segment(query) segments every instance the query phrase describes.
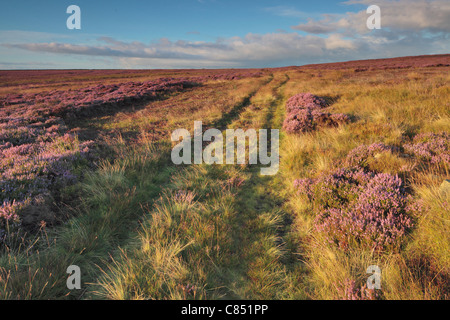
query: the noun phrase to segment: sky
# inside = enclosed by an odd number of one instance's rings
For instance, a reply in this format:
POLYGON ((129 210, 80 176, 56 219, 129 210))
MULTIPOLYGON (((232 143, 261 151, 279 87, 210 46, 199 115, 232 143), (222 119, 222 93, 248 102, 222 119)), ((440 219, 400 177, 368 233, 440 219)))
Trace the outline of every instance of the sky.
POLYGON ((348 1, 258 0, 128 0, 124 1, 60 0, 13 0, 0 3, 0 69, 96 69, 227 68, 256 68, 285 66, 414 55, 450 53, 450 0, 352 0, 348 1), (65 12, 70 5, 77 5, 81 11, 81 29, 68 29, 66 21, 72 14, 65 12), (380 9, 381 29, 368 29, 366 21, 372 14, 365 12, 370 5, 377 5, 380 9))

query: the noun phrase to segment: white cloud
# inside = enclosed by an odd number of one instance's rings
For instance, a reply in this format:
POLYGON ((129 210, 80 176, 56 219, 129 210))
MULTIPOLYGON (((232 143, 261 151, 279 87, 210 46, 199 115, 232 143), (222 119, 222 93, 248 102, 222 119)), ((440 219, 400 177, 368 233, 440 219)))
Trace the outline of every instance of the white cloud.
POLYGON ((325 43, 326 49, 330 50, 343 49, 347 49, 352 50, 356 49, 356 45, 354 41, 348 40, 343 38, 341 35, 337 34, 331 34, 325 41, 325 43))
POLYGON ((262 65, 266 63, 282 65, 284 60, 293 63, 300 63, 304 60, 311 60, 316 57, 327 56, 332 56, 334 51, 339 51, 340 54, 354 50, 355 46, 353 42, 337 34, 332 34, 325 38, 312 35, 301 35, 294 32, 289 33, 248 34, 244 37, 233 37, 226 39, 220 39, 214 42, 192 41, 171 41, 164 38, 149 44, 145 44, 141 42, 124 42, 108 37, 100 37, 98 45, 83 45, 51 42, 41 43, 3 44, 4 47, 29 51, 92 56, 117 57, 123 62, 128 59, 133 64, 147 60, 162 63, 166 65, 183 66, 193 65, 198 67, 219 66, 235 66, 262 65))
MULTIPOLYGON (((395 1, 385 0, 380 0, 375 2, 372 0, 355 0, 344 2, 346 5, 359 4, 370 5, 375 4, 379 6, 381 10, 381 22, 382 28, 387 28, 390 30, 400 32, 410 32, 425 31, 433 33, 450 31, 450 1, 446 0, 434 0, 430 1, 422 0, 399 0, 395 1)), ((366 27, 366 21, 369 16, 365 10, 357 12, 348 12, 344 14, 323 14, 322 19, 316 20, 311 19, 306 23, 302 23, 291 28, 312 33, 324 33, 341 32, 347 34, 364 34, 370 31, 366 27)))

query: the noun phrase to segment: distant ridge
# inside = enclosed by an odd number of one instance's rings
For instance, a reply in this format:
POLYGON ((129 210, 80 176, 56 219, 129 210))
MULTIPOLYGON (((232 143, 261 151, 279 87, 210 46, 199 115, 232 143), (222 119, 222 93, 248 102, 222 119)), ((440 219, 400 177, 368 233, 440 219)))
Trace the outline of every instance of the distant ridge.
POLYGON ((356 71, 363 71, 371 69, 397 69, 419 67, 429 67, 450 66, 450 54, 440 54, 438 55, 431 55, 409 56, 392 58, 374 59, 340 62, 317 64, 312 64, 300 66, 299 68, 316 69, 343 69, 356 68, 356 71))

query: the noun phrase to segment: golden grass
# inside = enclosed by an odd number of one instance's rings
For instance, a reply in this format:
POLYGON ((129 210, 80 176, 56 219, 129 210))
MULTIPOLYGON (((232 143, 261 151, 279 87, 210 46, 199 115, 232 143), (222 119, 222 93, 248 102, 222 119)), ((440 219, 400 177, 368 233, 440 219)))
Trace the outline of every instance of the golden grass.
POLYGON ((326 129, 300 135, 287 135, 282 144, 281 173, 288 189, 293 190, 290 204, 294 212, 294 231, 303 242, 298 251, 306 250, 306 259, 310 272, 307 281, 311 297, 321 299, 341 299, 336 288, 347 279, 355 280, 357 284, 364 284, 368 276, 365 271, 369 265, 378 265, 382 270, 382 296, 386 299, 448 299, 449 269, 449 195, 441 192, 439 187, 443 180, 448 178, 448 169, 425 171, 412 160, 397 153, 387 153, 371 161, 368 166, 374 171, 401 174, 417 198, 422 200, 427 209, 423 216, 416 217, 416 227, 410 235, 407 247, 399 254, 376 255, 370 252, 354 250, 347 254, 343 254, 332 247, 320 245, 311 229, 313 222, 308 201, 295 195, 292 185, 294 179, 314 176, 340 166, 348 151, 359 145, 379 142, 399 147, 417 133, 448 131, 450 127, 448 98, 449 94, 449 77, 442 77, 442 71, 436 69, 425 74, 423 70, 406 73, 399 71, 381 73, 377 71, 354 74, 344 71, 321 71, 322 77, 315 77, 310 73, 290 74, 291 79, 286 88, 287 96, 308 91, 320 96, 329 97, 334 102, 329 110, 350 114, 355 119, 352 123, 338 128, 326 129))

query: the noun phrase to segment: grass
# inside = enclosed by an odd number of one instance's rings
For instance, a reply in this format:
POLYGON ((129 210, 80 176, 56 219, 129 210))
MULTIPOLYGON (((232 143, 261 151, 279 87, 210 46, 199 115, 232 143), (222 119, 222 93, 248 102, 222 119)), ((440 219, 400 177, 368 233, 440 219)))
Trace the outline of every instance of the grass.
POLYGON ((155 149, 150 153, 135 148, 127 148, 128 158, 118 159, 111 163, 105 161, 95 173, 88 174, 84 183, 80 186, 85 197, 77 210, 78 215, 70 220, 62 227, 48 232, 42 231, 40 237, 32 243, 25 242, 22 246, 10 249, 1 256, 0 280, 2 284, 1 297, 16 299, 44 299, 59 298, 71 295, 75 298, 81 298, 86 290, 69 292, 65 286, 66 270, 69 265, 78 265, 82 270, 84 283, 95 280, 95 276, 99 271, 99 267, 117 247, 127 239, 131 230, 136 227, 136 221, 140 216, 142 203, 149 203, 158 196, 161 188, 170 175, 170 170, 163 165, 167 162, 167 148, 155 149), (145 176, 147 180, 137 183, 137 177, 145 176))
MULTIPOLYGON (((104 275, 99 281, 99 288, 96 295, 111 299, 281 299, 302 297, 302 290, 294 286, 296 279, 288 269, 289 254, 284 248, 286 244, 279 234, 285 231, 284 221, 286 213, 281 209, 283 200, 277 198, 277 193, 268 198, 267 189, 275 186, 270 178, 262 178, 256 168, 233 166, 213 166, 197 165, 187 168, 173 178, 171 185, 163 191, 164 195, 146 217, 134 244, 124 249, 118 261, 106 270, 104 275)), ((256 102, 268 113, 274 105, 274 98, 264 99, 264 91, 272 90, 270 81, 236 108, 232 109, 220 122, 224 124, 236 118, 229 126, 233 127, 242 120, 256 102)), ((273 79, 281 86, 282 82, 273 79)))
MULTIPOLYGON (((329 82, 327 78, 336 76, 326 74, 320 79, 306 82, 304 74, 292 75, 287 90, 292 93, 310 91, 320 96, 338 97, 330 109, 352 115, 354 120, 351 124, 296 136, 287 136, 282 145, 282 174, 285 178, 287 189, 292 188, 293 179, 316 176, 321 172, 327 172, 340 165, 348 152, 358 145, 379 142, 399 147, 413 135, 422 132, 448 131, 450 124, 448 120, 448 107, 444 101, 449 89, 442 87, 439 73, 427 79, 427 85, 423 85, 424 78, 418 70, 415 76, 398 71, 395 85, 388 83, 390 75, 374 74, 363 81, 355 77, 337 82, 329 82), (364 85, 373 82, 378 85, 364 85), (353 82, 358 83, 357 90, 353 82)), ((423 216, 416 217, 416 227, 410 235, 408 245, 401 253, 380 255, 355 249, 346 255, 329 246, 322 246, 311 232, 312 220, 310 204, 294 196, 290 203, 297 216, 294 220, 298 236, 302 240, 310 275, 307 279, 311 297, 321 299, 341 299, 338 287, 349 278, 363 285, 368 276, 365 272, 368 265, 378 265, 382 270, 382 291, 384 299, 448 299, 448 263, 448 226, 448 195, 439 191, 439 186, 448 176, 448 170, 418 169, 413 160, 391 153, 371 164, 374 170, 396 174, 405 166, 410 169, 403 176, 415 196, 425 202, 426 212, 423 216)))
POLYGON ((64 224, 55 228, 43 228, 25 240, 17 239, 16 244, 0 253, 0 299, 341 299, 344 286, 350 279, 360 286, 368 279, 367 266, 376 265, 382 269, 381 299, 449 299, 449 193, 440 187, 448 175, 448 168, 419 163, 401 152, 385 153, 368 164, 372 170, 400 175, 415 198, 420 199, 426 209, 423 214, 413 217, 415 226, 400 252, 378 254, 355 247, 344 253, 329 245, 323 244, 313 231, 314 219, 312 204, 297 194, 293 186, 294 179, 314 177, 342 166, 349 151, 360 145, 380 142, 400 148, 417 133, 448 131, 450 126, 448 102, 450 79, 442 68, 421 68, 402 70, 374 70, 355 73, 353 69, 321 70, 292 68, 268 71, 261 77, 229 81, 217 80, 141 107, 99 118, 88 119, 72 126, 94 131, 98 134, 104 157, 95 171, 87 173, 82 183, 76 186, 79 198, 66 209, 72 217, 64 224), (285 114, 284 104, 289 97, 300 92, 311 92, 328 100, 330 112, 346 113, 353 119, 349 124, 298 135, 281 134, 281 168, 276 176, 260 176, 260 166, 238 165, 207 165, 173 166, 170 159, 170 133, 177 128, 193 129, 193 121, 202 119, 204 128, 281 128, 285 114), (73 263, 81 267, 83 290, 69 291, 66 287, 66 267, 73 263))

